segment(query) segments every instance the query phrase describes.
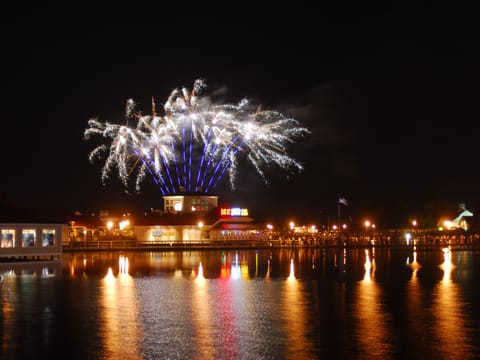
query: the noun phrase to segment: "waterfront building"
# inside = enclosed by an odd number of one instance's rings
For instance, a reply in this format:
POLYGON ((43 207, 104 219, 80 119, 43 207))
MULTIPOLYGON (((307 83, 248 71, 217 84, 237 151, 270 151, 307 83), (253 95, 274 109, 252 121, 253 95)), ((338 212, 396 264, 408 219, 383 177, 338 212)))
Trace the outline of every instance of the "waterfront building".
POLYGON ((226 206, 227 205, 218 206, 218 196, 200 193, 180 193, 180 194, 164 196, 164 209, 151 209, 141 214, 128 213, 116 214, 106 211, 102 211, 98 214, 75 214, 68 219, 68 235, 63 241, 65 247, 83 247, 96 246, 101 247, 118 246, 141 246, 145 247, 168 244, 172 245, 179 244, 188 245, 214 241, 218 241, 258 239, 262 234, 263 226, 256 224, 246 208, 226 206))
POLYGON ((59 258, 62 252, 62 239, 67 236, 65 223, 57 219, 35 216, 31 214, 20 213, 13 211, 9 215, 1 214, 0 219, 0 258, 42 259, 46 259, 59 258))
POLYGON ((141 217, 137 217, 134 222, 134 230, 137 241, 142 244, 152 244, 162 242, 180 242, 185 243, 202 241, 235 240, 253 238, 259 233, 259 227, 249 215, 248 209, 236 207, 227 207, 223 206, 213 208, 207 212, 192 212, 176 213, 166 212, 161 213, 151 212, 141 217))

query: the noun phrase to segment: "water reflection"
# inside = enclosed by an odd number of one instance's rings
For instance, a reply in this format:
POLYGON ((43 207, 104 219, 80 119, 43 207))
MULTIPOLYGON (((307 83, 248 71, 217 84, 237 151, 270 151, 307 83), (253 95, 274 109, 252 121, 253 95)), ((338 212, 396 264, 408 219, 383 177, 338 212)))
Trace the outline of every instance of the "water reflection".
POLYGON ((365 251, 365 263, 364 265, 365 271, 363 280, 366 282, 370 281, 371 279, 372 265, 372 261, 370 260, 369 251, 367 248, 365 251))
POLYGON ((417 275, 418 271, 421 267, 417 260, 417 253, 415 245, 413 248, 413 258, 411 262, 409 257, 408 257, 406 262, 407 266, 408 266, 412 269, 412 273, 410 281, 412 282, 416 282, 417 280, 417 275))
POLYGON ((462 309, 465 305, 458 286, 451 278, 452 272, 455 267, 452 261, 452 251, 448 248, 443 248, 443 263, 439 266, 443 271, 443 278, 435 287, 433 293, 433 308, 435 320, 435 330, 434 335, 437 340, 437 349, 441 355, 447 358, 468 358, 472 355, 469 343, 470 337, 467 331, 466 319, 462 309))
POLYGON ((34 349, 40 347, 47 348, 56 340, 52 333, 53 323, 53 317, 56 313, 55 299, 56 295, 50 291, 46 291, 39 283, 50 285, 61 273, 61 263, 57 261, 35 261, 33 262, 22 262, 0 263, 0 270, 1 279, 0 286, 1 293, 0 300, 0 331, 2 342, 0 358, 28 358, 41 357, 42 353, 39 348, 36 352, 34 349))
POLYGON ((289 273, 288 280, 292 281, 295 280, 295 276, 294 265, 293 259, 291 259, 290 264, 290 269, 289 273))
POLYGON ((128 273, 128 258, 119 257, 119 272, 116 278, 111 267, 108 270, 101 288, 100 303, 100 314, 102 327, 100 334, 102 341, 105 345, 105 358, 111 358, 136 359, 141 358, 140 340, 142 337, 140 324, 138 323, 139 317, 139 307, 137 303, 135 283, 133 279, 128 273))
MULTIPOLYGON (((1 353, 6 354, 10 353, 11 351, 15 352, 15 336, 19 336, 18 335, 15 330, 17 330, 15 323, 15 304, 19 303, 18 295, 19 295, 18 291, 8 291, 2 298, 1 316, 2 322, 1 320, 2 327, 1 331, 2 335, 2 349, 1 353)), ((2 282, 4 282, 10 287, 9 283, 15 284, 14 277, 16 276, 14 270, 4 270, 2 274, 3 275, 2 282)))
POLYGON ((235 253, 234 259, 231 264, 231 272, 230 272, 232 280, 233 279, 240 279, 242 275, 241 265, 240 262, 238 253, 235 253))
POLYGON ((384 309, 382 291, 379 285, 374 281, 376 268, 374 247, 371 250, 365 249, 364 275, 363 280, 358 283, 356 290, 356 305, 353 310, 353 315, 357 325, 355 332, 355 341, 358 345, 358 356, 362 358, 391 358, 392 350, 392 334, 388 324, 390 320, 384 309))
POLYGON ((122 275, 128 275, 129 273, 129 262, 128 257, 121 255, 119 258, 119 274, 122 275))
POLYGON ((440 266, 443 270, 443 282, 447 284, 450 280, 451 273, 453 269, 454 265, 452 263, 452 254, 450 248, 442 248, 444 260, 443 262, 440 266))
POLYGON ((203 274, 203 267, 201 261, 198 267, 198 272, 194 282, 194 286, 192 290, 191 302, 193 331, 195 335, 192 339, 195 345, 195 349, 199 359, 214 358, 219 358, 216 355, 214 329, 212 319, 215 306, 208 291, 208 283, 203 274))
POLYGON ((218 354, 217 358, 228 359, 237 359, 241 351, 239 343, 239 334, 243 329, 239 328, 238 308, 236 304, 237 301, 245 302, 245 297, 243 297, 241 287, 239 290, 239 281, 231 277, 224 277, 219 279, 215 284, 216 288, 215 301, 215 309, 217 321, 217 332, 216 336, 218 340, 217 346, 218 350, 218 354))
POLYGON ((425 333, 425 326, 428 322, 428 312, 424 310, 430 305, 428 303, 429 299, 425 300, 424 295, 424 290, 421 283, 419 282, 418 273, 422 267, 418 260, 418 254, 415 246, 413 246, 413 250, 412 257, 407 257, 406 265, 411 271, 411 275, 408 281, 406 291, 405 306, 406 316, 400 320, 404 322, 403 326, 408 329, 405 335, 406 339, 405 341, 411 349, 412 353, 421 354, 430 352, 432 355, 433 353, 432 349, 436 344, 430 340, 430 336, 425 333), (418 343, 418 339, 424 339, 426 340, 418 343))
POLYGON ((225 252, 222 252, 221 259, 220 276, 218 276, 222 279, 225 278, 229 278, 231 273, 231 264, 230 264, 226 255, 225 252))
POLYGON ((270 254, 267 260, 267 269, 266 273, 265 278, 268 279, 271 277, 271 261, 272 257, 271 254, 270 254))
POLYGON ((415 247, 403 251, 372 248, 366 249, 344 247, 335 249, 289 249, 203 251, 70 253, 62 255, 62 269, 45 270, 42 265, 36 269, 23 267, 4 275, 1 291, 1 358, 39 358, 39 354, 51 358, 70 358, 72 350, 62 350, 64 344, 74 344, 78 350, 77 358, 187 359, 194 358, 236 359, 403 358, 472 358, 480 350, 478 294, 475 286, 480 270, 474 260, 480 253, 452 252, 443 254, 441 250, 417 252, 415 247))
POLYGON ((201 261, 198 267, 198 271, 197 274, 195 278, 196 278, 197 282, 202 282, 206 279, 205 278, 203 274, 203 267, 201 261))
POLYGON ((294 260, 290 259, 288 280, 284 282, 283 290, 282 313, 285 329, 284 330, 286 338, 285 341, 285 358, 290 359, 307 359, 312 358, 311 349, 311 344, 309 344, 308 335, 309 332, 305 302, 303 285, 295 276, 295 267, 294 260))

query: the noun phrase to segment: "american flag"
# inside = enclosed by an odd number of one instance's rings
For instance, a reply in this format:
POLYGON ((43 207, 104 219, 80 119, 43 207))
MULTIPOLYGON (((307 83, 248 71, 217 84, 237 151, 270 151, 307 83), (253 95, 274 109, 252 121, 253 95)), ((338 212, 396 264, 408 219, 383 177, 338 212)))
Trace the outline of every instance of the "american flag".
POLYGON ((339 197, 338 201, 340 205, 341 204, 342 204, 346 206, 348 205, 347 199, 343 197, 339 197))

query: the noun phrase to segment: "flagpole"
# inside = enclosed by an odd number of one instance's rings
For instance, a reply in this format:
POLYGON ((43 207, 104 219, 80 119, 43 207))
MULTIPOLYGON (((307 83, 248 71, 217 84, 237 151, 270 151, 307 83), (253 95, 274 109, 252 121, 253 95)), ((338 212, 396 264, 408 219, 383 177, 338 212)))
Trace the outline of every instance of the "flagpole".
POLYGON ((337 211, 338 218, 337 220, 340 227, 340 217, 341 205, 340 200, 341 198, 339 193, 338 196, 337 201, 338 213, 337 211))
POLYGON ((341 212, 340 207, 340 202, 338 199, 337 203, 339 204, 337 204, 338 208, 338 223, 340 227, 340 210, 341 212))

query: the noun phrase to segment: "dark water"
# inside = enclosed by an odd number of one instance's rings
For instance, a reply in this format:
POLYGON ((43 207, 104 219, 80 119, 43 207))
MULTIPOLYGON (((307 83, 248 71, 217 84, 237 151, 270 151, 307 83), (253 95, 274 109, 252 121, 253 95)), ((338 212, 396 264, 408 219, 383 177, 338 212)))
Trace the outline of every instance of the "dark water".
POLYGON ((480 251, 453 251, 446 257, 441 250, 420 252, 378 249, 293 249, 246 251, 124 252, 64 253, 60 262, 16 264, 0 264, 0 272, 5 273, 0 289, 1 296, 0 331, 2 339, 0 359, 296 359, 480 359, 480 251))

